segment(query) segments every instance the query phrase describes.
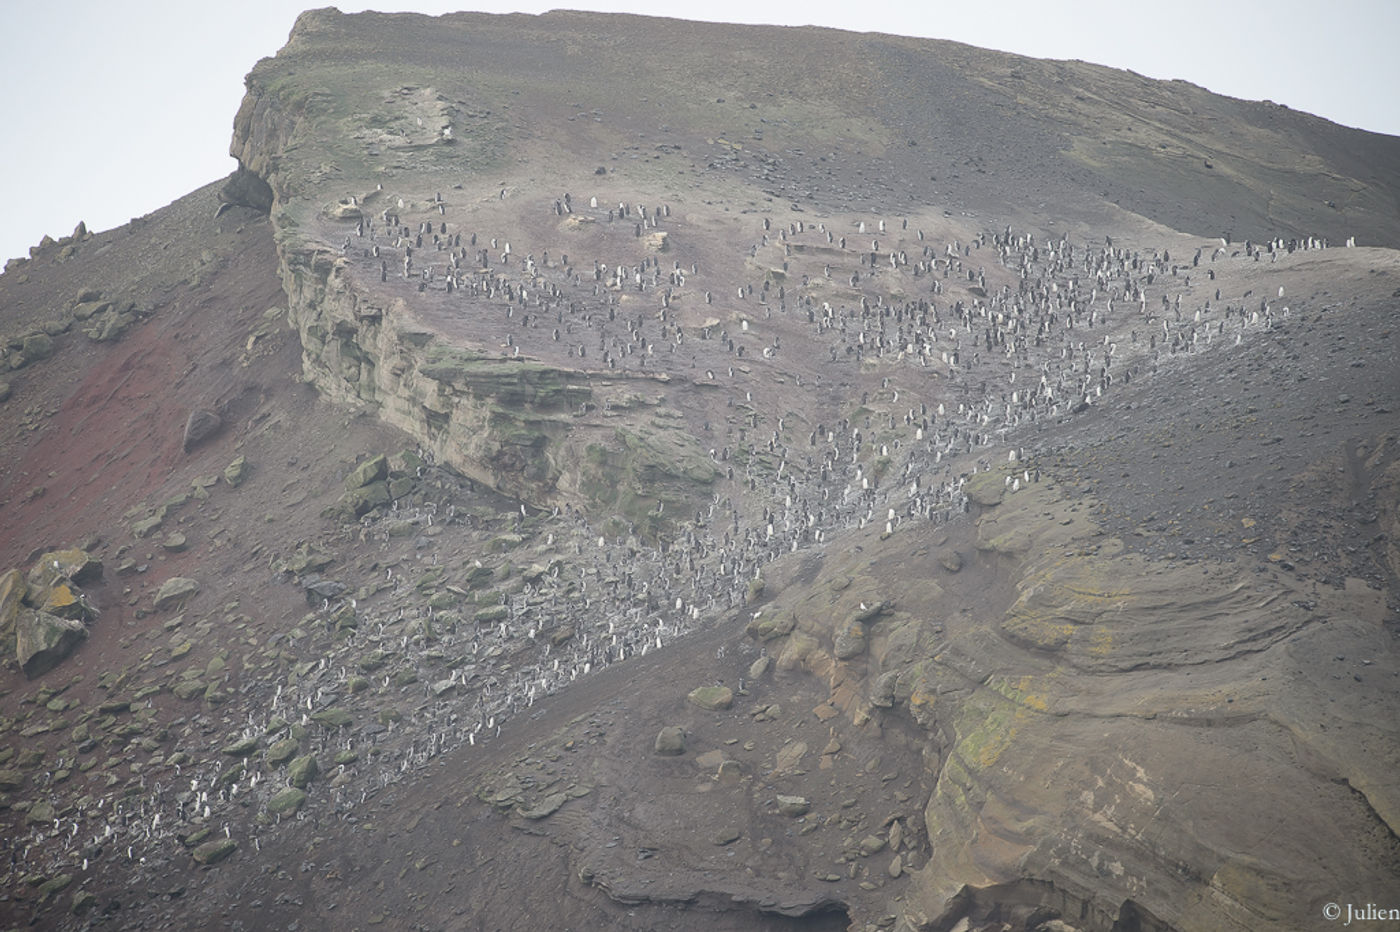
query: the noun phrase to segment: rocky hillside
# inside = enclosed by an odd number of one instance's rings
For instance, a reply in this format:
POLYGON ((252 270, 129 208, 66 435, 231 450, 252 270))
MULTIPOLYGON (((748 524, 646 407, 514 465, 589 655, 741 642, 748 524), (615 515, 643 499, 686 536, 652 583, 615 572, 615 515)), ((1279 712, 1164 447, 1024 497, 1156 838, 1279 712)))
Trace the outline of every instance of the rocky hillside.
POLYGON ((120 230, 48 240, 0 275, 0 571, 3 672, 0 810, 10 860, 0 910, 9 927, 822 929, 1285 930, 1316 922, 1326 903, 1383 903, 1400 872, 1397 614, 1400 362, 1392 329, 1400 290, 1400 140, 1086 64, 1037 61, 928 40, 584 14, 415 16, 320 11, 301 16, 284 50, 254 67, 232 134, 236 173, 120 230))

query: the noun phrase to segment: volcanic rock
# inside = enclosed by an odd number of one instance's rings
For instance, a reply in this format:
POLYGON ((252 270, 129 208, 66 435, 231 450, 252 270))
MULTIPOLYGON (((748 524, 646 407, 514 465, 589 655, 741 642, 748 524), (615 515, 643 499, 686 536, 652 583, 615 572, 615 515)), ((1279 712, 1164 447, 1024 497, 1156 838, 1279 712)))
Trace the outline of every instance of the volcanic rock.
POLYGON ((222 418, 215 412, 203 408, 192 410, 186 420, 182 442, 183 451, 188 452, 205 440, 217 433, 222 426, 222 418))
POLYGON ((51 670, 67 657, 88 632, 81 621, 59 617, 37 610, 21 608, 15 618, 16 658, 25 675, 31 678, 41 675, 51 670))
POLYGON ((158 610, 179 604, 196 595, 200 590, 200 583, 196 579, 185 577, 171 577, 162 584, 154 597, 153 606, 158 610))

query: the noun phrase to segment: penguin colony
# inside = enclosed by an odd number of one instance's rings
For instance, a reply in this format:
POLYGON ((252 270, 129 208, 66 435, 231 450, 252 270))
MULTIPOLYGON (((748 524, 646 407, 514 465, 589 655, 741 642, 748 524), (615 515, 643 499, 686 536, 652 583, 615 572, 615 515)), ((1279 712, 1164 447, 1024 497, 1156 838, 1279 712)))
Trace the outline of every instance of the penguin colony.
MULTIPOLYGON (((1255 266, 1328 245, 1316 238, 1202 246, 1189 255, 1035 236, 1009 228, 936 243, 904 219, 754 220, 747 245, 746 280, 727 281, 648 238, 684 227, 670 207, 579 201, 566 192, 538 209, 602 229, 609 254, 586 257, 523 242, 504 230, 474 229, 470 212, 453 210, 440 193, 361 215, 339 239, 359 288, 409 305, 475 344, 605 379, 678 377, 727 395, 725 424, 694 423, 722 477, 706 504, 674 521, 675 533, 660 543, 606 535, 569 506, 544 514, 521 503, 517 523, 539 518, 562 557, 510 599, 499 622, 446 627, 430 640, 415 634, 441 620, 389 569, 387 608, 363 609, 350 598, 324 598, 319 616, 329 619, 349 604, 358 624, 294 683, 277 685, 267 708, 248 714, 242 737, 263 736, 274 719, 308 725, 322 766, 338 752, 374 750, 337 767, 318 816, 354 820, 362 803, 445 752, 491 740, 511 718, 605 665, 645 654, 705 622, 742 608, 747 588, 773 560, 871 524, 890 535, 910 526, 947 521, 969 509, 963 487, 973 473, 1008 463, 1006 489, 1013 494, 1040 477, 1024 448, 1039 428, 1096 406, 1115 386, 1150 375, 1176 357, 1232 347, 1291 312, 1283 303, 1226 284, 1255 266), (418 728, 372 725, 345 732, 315 728, 311 715, 343 701, 350 658, 372 650, 393 654, 424 671, 396 688, 417 698, 418 728), (826 410, 778 416, 764 404, 775 378, 798 379, 788 357, 821 361, 816 387, 840 399, 826 410), (430 674, 433 653, 455 652, 467 659, 441 679, 430 674), (873 368, 880 387, 845 397, 843 390, 873 368)), ((233 807, 270 798, 285 778, 255 756, 232 778, 218 761, 189 762, 134 795, 77 809, 6 842, 14 865, 123 858, 139 862, 199 825, 258 832, 233 807)), ((389 542, 389 521, 427 526, 468 521, 451 504, 394 505, 389 515, 365 517, 362 538, 389 542)), ((435 465, 424 449, 424 480, 447 502, 473 493, 470 483, 435 465)))

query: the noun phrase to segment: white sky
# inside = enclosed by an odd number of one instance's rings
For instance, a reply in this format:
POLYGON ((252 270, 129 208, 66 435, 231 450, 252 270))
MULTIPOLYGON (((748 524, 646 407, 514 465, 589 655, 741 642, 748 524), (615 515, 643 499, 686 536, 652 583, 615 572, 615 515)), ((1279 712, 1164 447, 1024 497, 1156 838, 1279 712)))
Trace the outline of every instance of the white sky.
MULTIPOLYGON (((205 0, 71 0, 46 3, 0 0, 0 169, 8 215, 0 226, 0 260, 25 254, 43 235, 66 236, 81 219, 93 230, 107 229, 144 214, 234 170, 228 151, 232 121, 243 94, 242 78, 259 58, 272 55, 283 45, 301 5, 293 0, 244 0, 216 5, 205 0)), ((705 4, 641 0, 477 0, 473 8, 490 12, 539 12, 558 7, 676 16, 714 21, 824 26, 948 39, 1037 57, 1087 60, 1165 79, 1181 78, 1223 94, 1248 99, 1268 99, 1351 126, 1400 136, 1400 0, 1274 0, 1264 3, 1176 0, 1148 4, 1129 0, 952 0, 761 0, 709 0, 705 4)), ((368 7, 442 13, 461 6, 425 0, 415 4, 387 3, 368 7)), ((366 9, 366 4, 342 4, 346 13, 366 9)))

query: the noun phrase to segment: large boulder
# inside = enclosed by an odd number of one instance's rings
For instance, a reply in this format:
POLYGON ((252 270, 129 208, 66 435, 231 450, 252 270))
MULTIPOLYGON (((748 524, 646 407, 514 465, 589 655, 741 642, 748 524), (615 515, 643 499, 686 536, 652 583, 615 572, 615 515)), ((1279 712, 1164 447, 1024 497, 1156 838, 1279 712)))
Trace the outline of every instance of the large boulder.
POLYGON ((100 579, 103 568, 102 562, 80 548, 74 547, 68 549, 44 552, 38 559, 28 575, 29 585, 36 589, 46 589, 60 578, 82 585, 100 579))
POLYGON ((304 755, 291 761, 288 772, 288 780, 291 785, 299 789, 303 789, 319 774, 319 766, 316 759, 313 755, 304 755))
POLYGON ((685 734, 682 726, 666 726, 661 729, 654 742, 654 751, 657 755, 666 756, 676 756, 685 753, 685 734))
POLYGON ((377 507, 388 504, 391 500, 386 482, 374 481, 349 491, 340 498, 338 508, 343 515, 358 519, 377 507))
POLYGON ((237 849, 237 843, 229 838, 219 838, 201 844, 194 850, 193 855, 195 862, 201 865, 211 865, 223 860, 232 854, 237 849))
POLYGON ((349 492, 383 480, 388 476, 388 465, 386 456, 381 454, 371 458, 360 465, 345 478, 345 487, 349 492))
POLYGON ((67 657, 86 634, 86 627, 79 621, 59 617, 37 610, 21 608, 15 620, 16 656, 21 668, 27 677, 33 678, 51 670, 67 657))
POLYGON ((52 338, 43 332, 26 336, 23 341, 21 351, 27 359, 33 360, 44 359, 54 354, 55 347, 52 338))

